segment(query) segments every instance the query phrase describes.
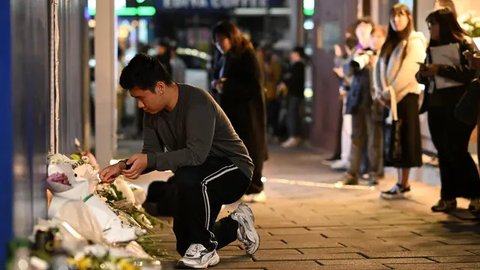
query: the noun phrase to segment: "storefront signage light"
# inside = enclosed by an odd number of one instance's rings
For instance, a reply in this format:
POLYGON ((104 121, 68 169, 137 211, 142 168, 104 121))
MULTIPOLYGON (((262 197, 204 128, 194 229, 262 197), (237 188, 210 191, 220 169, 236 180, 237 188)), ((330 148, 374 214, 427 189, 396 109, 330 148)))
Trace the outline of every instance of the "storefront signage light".
POLYGON ((163 0, 163 8, 168 9, 191 8, 210 8, 219 9, 224 8, 229 9, 227 8, 249 7, 253 7, 257 8, 262 7, 264 8, 267 7, 268 0, 163 0))
MULTIPOLYGON (((119 9, 114 12, 118 16, 152 16, 156 14, 156 10, 155 7, 151 6, 142 6, 138 7, 124 7, 119 9)), ((89 13, 92 17, 96 14, 96 10, 94 9, 89 9, 89 13)))

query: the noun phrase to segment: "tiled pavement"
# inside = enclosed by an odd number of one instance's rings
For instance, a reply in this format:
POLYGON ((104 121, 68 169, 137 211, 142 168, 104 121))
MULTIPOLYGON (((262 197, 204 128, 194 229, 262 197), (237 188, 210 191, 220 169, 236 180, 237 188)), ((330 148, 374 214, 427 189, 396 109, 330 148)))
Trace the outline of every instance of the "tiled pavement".
MULTIPOLYGON (((438 198, 439 188, 419 181, 412 182, 412 194, 409 200, 386 201, 379 198, 379 190, 391 186, 394 181, 390 172, 375 190, 370 189, 363 185, 358 189, 336 188, 333 184, 342 174, 331 171, 321 162, 325 156, 318 152, 306 148, 287 150, 272 147, 270 159, 266 164, 264 173, 268 179, 266 186, 268 197, 266 204, 250 204, 256 216, 256 226, 261 238, 261 247, 251 258, 244 253, 238 241, 219 251, 221 262, 214 269, 351 269, 413 269, 417 270, 444 269, 480 269, 480 223, 465 210, 460 210, 451 215, 432 213, 429 208, 438 198)), ((171 254, 176 254, 173 234, 167 229, 163 248, 171 254)), ((173 269, 175 261, 163 261, 163 269, 173 269)), ((459 206, 465 208, 469 202, 462 200, 459 206)), ((426 169, 432 171, 428 175, 435 175, 435 169, 426 169)), ((235 206, 225 208, 225 214, 235 206)))

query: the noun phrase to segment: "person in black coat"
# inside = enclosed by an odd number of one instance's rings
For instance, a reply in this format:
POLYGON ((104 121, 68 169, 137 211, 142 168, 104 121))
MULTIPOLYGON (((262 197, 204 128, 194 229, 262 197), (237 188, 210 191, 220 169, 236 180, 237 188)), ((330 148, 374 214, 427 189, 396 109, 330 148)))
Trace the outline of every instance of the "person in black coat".
POLYGON ((265 99, 263 91, 262 82, 261 68, 252 45, 241 33, 239 29, 232 23, 227 21, 221 21, 213 29, 212 38, 217 48, 222 54, 222 64, 212 84, 220 94, 220 103, 222 108, 230 120, 235 130, 246 146, 255 166, 251 184, 247 191, 245 200, 252 201, 263 202, 266 198, 262 178, 263 163, 267 158, 265 99))
POLYGON ((473 212, 480 212, 480 178, 475 164, 468 150, 469 139, 476 124, 466 124, 457 119, 454 114, 456 104, 460 100, 468 85, 475 76, 475 72, 469 67, 468 61, 463 54, 467 51, 472 51, 473 47, 468 36, 458 23, 454 14, 449 8, 443 8, 430 13, 426 20, 428 24, 431 36, 430 44, 427 50, 427 58, 425 64, 420 65, 420 70, 417 74, 417 80, 426 85, 424 101, 420 112, 428 111, 428 123, 432 139, 438 153, 441 183, 440 201, 430 209, 435 212, 447 212, 457 207, 456 197, 463 197, 471 199, 469 209, 473 212), (435 58, 436 54, 432 53, 436 47, 445 45, 457 46, 461 64, 435 64, 435 58), (436 77, 450 79, 458 84, 444 85, 440 84, 436 77))
POLYGON ((283 81, 279 86, 279 91, 287 91, 287 129, 289 137, 286 141, 282 143, 282 147, 289 148, 298 146, 301 140, 302 130, 302 111, 304 104, 305 64, 303 60, 305 56, 303 47, 295 47, 290 54, 290 59, 291 63, 287 73, 284 76, 283 81))

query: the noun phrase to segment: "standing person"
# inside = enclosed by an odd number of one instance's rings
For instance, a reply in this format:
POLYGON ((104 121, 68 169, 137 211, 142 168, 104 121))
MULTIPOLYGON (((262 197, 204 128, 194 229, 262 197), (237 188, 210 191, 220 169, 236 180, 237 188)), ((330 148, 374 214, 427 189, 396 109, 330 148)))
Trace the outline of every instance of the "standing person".
POLYGON ((398 115, 398 119, 402 121, 401 136, 402 155, 400 160, 393 165, 397 170, 398 176, 397 183, 389 190, 381 192, 381 197, 386 199, 395 198, 403 198, 410 190, 409 176, 410 168, 414 167, 418 167, 422 165, 421 155, 422 150, 421 147, 420 126, 418 112, 418 104, 420 89, 415 77, 415 72, 418 71, 418 62, 423 62, 426 55, 426 40, 422 33, 414 31, 412 14, 408 7, 403 4, 395 4, 390 11, 390 21, 386 40, 380 52, 379 58, 374 69, 374 86, 376 90, 376 94, 381 102, 387 105, 396 100, 396 104, 398 115))
POLYGON ((465 92, 466 88, 475 76, 475 71, 470 68, 464 53, 473 51, 473 47, 467 34, 461 27, 456 19, 455 15, 448 7, 431 12, 426 19, 430 33, 430 41, 427 51, 427 58, 424 65, 420 65, 420 71, 416 74, 419 82, 426 85, 425 97, 422 106, 421 112, 428 111, 428 123, 433 143, 437 149, 441 182, 441 191, 440 200, 430 209, 435 212, 446 212, 456 209, 457 204, 456 197, 463 197, 471 199, 469 210, 480 211, 480 178, 475 164, 468 150, 469 139, 476 124, 465 124, 454 117, 455 106, 465 92), (458 54, 460 58, 460 65, 450 64, 435 64, 435 56, 432 50, 436 47, 446 45, 458 47, 458 54), (435 82, 435 76, 446 78, 459 83, 455 86, 442 87, 435 82))
POLYGON ((223 204, 230 204, 240 199, 249 185, 253 170, 253 165, 246 148, 231 125, 226 115, 209 94, 198 88, 173 82, 170 75, 156 58, 143 54, 137 54, 123 70, 120 79, 120 85, 136 99, 139 107, 145 111, 144 143, 142 153, 134 154, 127 160, 104 168, 99 174, 102 181, 112 182, 120 173, 131 179, 136 179, 140 174, 155 170, 172 170, 174 174, 172 181, 177 187, 178 193, 173 229, 177 239, 177 250, 182 257, 179 261, 179 265, 194 268, 204 268, 218 264, 219 257, 216 251, 234 241, 237 237, 245 244, 246 252, 251 255, 258 249, 259 239, 253 223, 253 212, 244 204, 240 204, 234 212, 227 217, 215 222, 223 204))
POLYGON ((217 24, 213 29, 213 40, 217 48, 222 54, 222 64, 217 77, 213 84, 220 93, 220 103, 227 116, 228 116, 235 130, 246 146, 254 164, 254 168, 251 185, 246 192, 247 197, 243 198, 247 201, 264 202, 266 198, 262 176, 263 163, 267 157, 265 104, 261 74, 261 68, 257 60, 255 52, 250 42, 243 36, 238 28, 232 22, 224 21, 217 24))
POLYGON ((273 141, 278 141, 279 133, 278 129, 279 124, 280 100, 277 91, 277 86, 281 78, 281 69, 282 69, 279 57, 274 53, 272 49, 270 44, 264 44, 261 49, 263 53, 263 63, 259 64, 263 64, 264 78, 264 85, 266 92, 267 123, 267 130, 268 134, 273 141))
POLYGON ((290 65, 289 69, 285 75, 283 81, 279 86, 279 91, 286 91, 287 99, 287 123, 288 139, 282 143, 282 147, 286 148, 295 147, 299 145, 301 141, 302 129, 302 110, 304 102, 305 69, 304 56, 304 51, 303 47, 296 46, 290 53, 290 65))
POLYGON ((386 31, 379 27, 375 27, 369 18, 363 18, 358 21, 356 31, 360 46, 356 51, 351 63, 353 72, 353 80, 348 94, 347 105, 347 113, 352 114, 352 140, 350 158, 350 166, 347 172, 340 182, 347 185, 357 185, 360 174, 360 164, 366 149, 369 172, 369 185, 377 185, 377 175, 380 170, 379 165, 381 161, 382 149, 382 133, 383 107, 378 102, 373 100, 374 93, 371 79, 373 66, 376 61, 376 53, 382 46, 386 36, 386 31))
POLYGON ((349 160, 351 140, 351 115, 345 114, 346 94, 347 96, 349 86, 351 82, 351 77, 349 74, 345 74, 344 70, 344 66, 351 61, 351 56, 358 42, 357 38, 347 31, 344 36, 346 36, 344 48, 344 53, 338 43, 334 47, 335 54, 333 71, 339 80, 340 84, 339 89, 339 109, 336 146, 333 155, 325 160, 324 164, 331 166, 331 169, 340 170, 346 170, 349 166, 349 160))
POLYGON ((176 52, 177 51, 177 47, 176 46, 172 46, 170 52, 170 58, 169 63, 172 69, 172 78, 175 82, 180 83, 185 83, 186 75, 186 65, 184 61, 179 57, 178 56, 176 52))
POLYGON ((170 45, 168 41, 166 40, 159 40, 156 47, 156 57, 165 68, 168 73, 172 74, 172 67, 170 63, 171 51, 170 45))

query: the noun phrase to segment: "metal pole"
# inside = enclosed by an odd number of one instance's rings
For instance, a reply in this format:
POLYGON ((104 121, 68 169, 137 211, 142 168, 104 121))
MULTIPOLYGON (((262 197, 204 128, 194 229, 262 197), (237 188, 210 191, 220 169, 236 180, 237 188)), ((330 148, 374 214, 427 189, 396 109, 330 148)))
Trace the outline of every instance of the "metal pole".
POLYGON ((95 75, 95 153, 100 166, 102 167, 108 165, 110 160, 114 155, 116 143, 116 121, 115 117, 116 101, 116 95, 115 91, 117 82, 116 78, 118 73, 116 72, 117 66, 117 44, 116 21, 114 1, 96 1, 96 16, 95 39, 94 43, 95 47, 95 58, 96 62, 95 75))

